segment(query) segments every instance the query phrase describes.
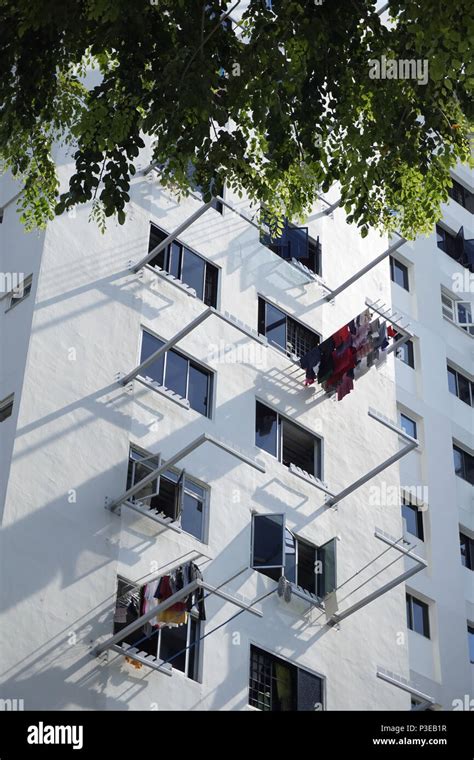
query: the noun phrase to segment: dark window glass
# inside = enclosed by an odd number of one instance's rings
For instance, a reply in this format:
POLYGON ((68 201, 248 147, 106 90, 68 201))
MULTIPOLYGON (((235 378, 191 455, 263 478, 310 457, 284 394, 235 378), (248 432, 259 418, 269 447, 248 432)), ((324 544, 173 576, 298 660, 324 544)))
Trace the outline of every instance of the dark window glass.
POLYGON ((405 520, 407 531, 421 540, 424 540, 423 523, 423 517, 422 512, 418 509, 416 505, 410 504, 406 502, 402 502, 402 515, 405 520))
POLYGON ((456 240, 456 236, 449 232, 439 225, 436 225, 437 246, 451 257, 457 261, 459 260, 461 254, 456 240))
MULTIPOLYGON (((191 408, 209 417, 211 406, 212 382, 212 374, 172 349, 150 365, 142 370, 142 376, 153 380, 178 394, 183 398, 187 398, 191 408)), ((162 341, 143 330, 141 358, 141 363, 163 345, 162 341)))
POLYGON ((412 368, 414 368, 414 351, 413 342, 410 340, 408 340, 399 347, 396 352, 397 356, 402 362, 406 364, 412 368))
POLYGON ((263 711, 312 711, 321 709, 323 697, 322 679, 277 657, 255 647, 251 645, 250 659, 249 704, 263 711))
POLYGON ((452 184, 448 191, 448 195, 460 205, 467 209, 470 213, 474 213, 474 194, 472 193, 460 183, 453 179, 452 184))
POLYGON ((181 518, 181 525, 183 530, 201 539, 203 530, 203 502, 194 496, 185 492, 183 498, 183 508, 181 518))
POLYGON ((275 307, 268 303, 266 303, 265 328, 265 334, 269 342, 276 344, 285 350, 286 350, 286 315, 275 307))
POLYGON ((471 406, 471 385, 470 381, 466 378, 459 374, 458 375, 458 385, 459 399, 465 403, 471 406))
POLYGON ((277 457, 278 447, 278 432, 279 426, 277 413, 261 403, 256 401, 256 437, 255 444, 260 448, 277 457))
POLYGON ((189 370, 189 376, 188 399, 192 408, 204 415, 208 414, 209 407, 210 385, 211 379, 209 373, 202 370, 190 363, 189 370))
MULTIPOLYGON (((195 289, 197 297, 204 301, 209 306, 216 307, 217 303, 218 268, 208 262, 203 258, 175 240, 149 262, 150 266, 158 266, 190 287, 195 289)), ((149 243, 149 252, 166 239, 167 234, 151 224, 149 243)))
POLYGON ((186 656, 187 625, 183 625, 172 628, 165 627, 161 629, 160 639, 159 658, 165 661, 169 661, 173 668, 185 672, 186 656))
POLYGON ((0 422, 2 422, 8 418, 12 415, 13 409, 14 400, 13 395, 7 398, 0 402, 0 422))
POLYGON ((256 405, 256 445, 279 459, 285 466, 296 465, 308 473, 317 477, 321 477, 321 447, 319 439, 288 420, 280 417, 277 413, 257 400, 256 405))
POLYGON ((284 350, 301 357, 320 343, 320 339, 319 335, 290 317, 280 310, 267 302, 263 298, 258 298, 258 329, 259 333, 266 336, 269 342, 280 347, 284 350))
POLYGON ((306 472, 315 476, 315 440, 313 436, 287 420, 283 418, 282 423, 282 463, 287 466, 293 464, 301 468, 306 472))
POLYGON ((206 262, 205 271, 205 279, 204 302, 206 305, 217 308, 218 273, 218 268, 206 262))
POLYGON ((409 290, 408 269, 406 266, 394 258, 390 256, 390 268, 391 280, 398 285, 408 291, 409 290))
POLYGON ((336 578, 336 548, 337 540, 335 537, 317 549, 317 558, 321 565, 321 570, 318 575, 318 595, 322 598, 336 589, 337 585, 336 578))
POLYGON ((297 542, 292 533, 285 527, 285 561, 284 574, 287 580, 296 583, 297 581, 296 549, 297 542))
POLYGON ((184 398, 187 398, 187 383, 188 361, 186 358, 170 350, 167 354, 166 359, 165 386, 184 398))
POLYGON ((474 664, 474 627, 468 626, 468 640, 469 654, 470 662, 474 664))
MULTIPOLYGON (((162 242, 167 238, 165 233, 152 225, 150 229, 149 247, 148 251, 149 253, 162 242)), ((152 266, 157 266, 167 271, 167 250, 163 249, 160 253, 156 254, 155 257, 150 260, 149 264, 152 266)))
POLYGON ((409 629, 414 631, 430 639, 429 614, 429 610, 428 605, 411 595, 407 594, 407 603, 408 625, 409 629))
POLYGON ((400 416, 401 427, 406 434, 416 439, 417 437, 417 427, 416 422, 411 419, 402 413, 400 416))
MULTIPOLYGON (((297 542, 298 552, 297 575, 297 584, 307 591, 312 593, 316 593, 315 573, 316 551, 316 547, 299 540, 297 542)), ((285 575, 289 579, 285 569, 285 575)))
MULTIPOLYGON (((144 361, 162 346, 164 342, 153 336, 145 331, 142 332, 142 342, 140 363, 144 361)), ((142 375, 155 381, 161 385, 163 385, 164 353, 161 356, 142 371, 142 375)))
POLYGON ((468 536, 460 532, 460 544, 461 562, 463 566, 471 570, 474 570, 474 540, 468 536))
POLYGON ((457 383, 457 375, 456 371, 452 369, 448 365, 447 369, 448 377, 448 387, 450 392, 454 395, 458 396, 457 383))
POLYGON ((454 445, 453 446, 453 453, 455 474, 467 481, 472 485, 474 485, 474 457, 469 454, 465 451, 454 445))
POLYGON ((185 247, 183 250, 183 258, 181 278, 184 282, 195 290, 197 297, 203 300, 204 292, 205 268, 205 263, 203 259, 185 247))
POLYGON ((267 567, 282 568, 284 564, 284 515, 280 514, 274 515, 253 515, 253 567, 257 569, 267 567))

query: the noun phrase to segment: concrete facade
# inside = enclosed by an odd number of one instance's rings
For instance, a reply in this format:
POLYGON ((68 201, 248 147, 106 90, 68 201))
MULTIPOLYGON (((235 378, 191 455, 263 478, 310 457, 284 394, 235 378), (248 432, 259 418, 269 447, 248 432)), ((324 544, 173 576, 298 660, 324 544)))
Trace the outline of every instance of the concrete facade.
MULTIPOLYGON (((412 631, 408 631, 411 675, 445 709, 451 709, 468 694, 471 700, 474 694, 474 666, 469 659, 467 627, 474 619, 474 572, 460 563, 459 531, 474 538, 473 486, 454 473, 452 447, 454 441, 473 455, 473 409, 448 390, 447 363, 472 381, 474 373, 473 337, 442 315, 441 289, 464 301, 473 301, 474 275, 437 247, 435 230, 432 235, 403 245, 394 256, 408 267, 409 291, 392 282, 392 301, 397 311, 407 316, 415 336, 415 369, 396 362, 397 401, 400 411, 417 423, 420 448, 403 459, 400 466, 402 485, 428 486, 423 515, 425 540, 418 543, 417 552, 426 557, 430 566, 408 582, 408 590, 430 606, 431 639, 412 631)), ((450 200, 443 210, 442 224, 455 235, 462 225, 466 239, 474 237, 473 214, 454 200, 450 200)), ((459 166, 452 178, 473 192, 473 174, 467 169, 459 166)))
MULTIPOLYGON (((250 568, 252 514, 285 513, 287 528, 317 547, 336 537, 338 599, 340 611, 403 572, 403 561, 383 570, 397 555, 395 550, 373 561, 388 547, 373 535, 377 528, 398 540, 404 531, 399 504, 371 500, 372 489, 398 488, 427 455, 415 453, 402 465, 392 465, 331 509, 325 506, 324 494, 255 445, 255 402, 257 398, 322 439, 323 480, 337 493, 398 450, 398 436, 368 416, 369 407, 396 421, 398 401, 424 418, 422 379, 405 381, 394 355, 356 382, 354 391, 340 402, 329 399, 315 406, 315 388, 305 388, 284 352, 261 345, 213 315, 180 343, 178 349, 215 373, 211 417, 207 417, 137 383, 122 387, 116 380, 139 363, 142 327, 166 341, 206 308, 202 302, 147 268, 134 275, 129 266, 147 254, 150 222, 170 233, 201 205, 191 198, 179 202, 150 176, 137 175, 132 187, 130 211, 124 227, 110 222, 104 236, 88 220, 89 208, 57 218, 42 235, 25 235, 11 205, 6 209, 0 231, 1 270, 33 274, 32 294, 11 310, 0 309, 1 347, 0 399, 15 393, 13 415, 1 423, 2 589, 1 697, 24 700, 25 709, 162 710, 248 710, 250 645, 253 644, 324 678, 324 710, 410 710, 410 693, 376 676, 380 667, 413 682, 429 695, 443 677, 449 695, 469 687, 460 665, 462 605, 472 601, 457 584, 465 569, 455 566, 456 530, 451 518, 447 537, 453 557, 445 599, 446 616, 439 618, 439 640, 446 640, 440 655, 417 650, 406 630, 405 585, 399 585, 333 627, 326 625, 324 612, 294 598, 288 605, 274 592, 258 604, 262 618, 244 612, 232 621, 239 608, 213 595, 207 599, 207 621, 202 627, 197 681, 174 669, 172 678, 144 667, 138 671, 113 651, 97 657, 93 649, 112 634, 118 576, 140 584, 195 556, 205 580, 248 602, 276 590, 276 582, 250 568), (118 516, 104 506, 125 491, 130 444, 167 458, 204 432, 222 438, 265 466, 264 473, 207 443, 185 458, 186 473, 208 488, 204 541, 160 527, 124 507, 118 516), (446 656, 449 606, 456 605, 456 665, 446 656)), ((329 303, 322 303, 323 288, 260 243, 258 231, 233 212, 210 209, 178 238, 219 268, 218 307, 257 330, 257 299, 259 294, 325 338, 365 309, 365 297, 390 305, 392 293, 386 260, 329 303)), ((312 237, 322 240, 322 280, 333 289, 387 248, 387 240, 372 232, 364 241, 339 209, 327 216, 321 203, 307 222, 312 237)), ((435 462, 442 455, 450 467, 450 424, 445 407, 424 430, 424 441, 435 437, 437 449, 416 482, 434 470, 439 481, 439 514, 449 494, 458 493, 458 509, 473 512, 469 485, 450 482, 435 462)), ((433 599, 439 572, 430 554, 430 570, 409 583, 433 599)), ((444 521, 437 529, 433 521, 430 533, 437 542, 427 553, 443 555, 444 521)), ((459 359, 467 335, 452 336, 452 361, 459 359)), ((466 423, 458 419, 455 436, 468 443, 466 423)), ((405 310, 422 338, 421 314, 405 310)), ((15 192, 6 180, 2 187, 2 204, 15 192)), ((253 213, 248 204, 230 197, 240 209, 253 213)), ((427 371, 433 401, 435 379, 427 371)), ((60 175, 65 182, 69 166, 63 164, 60 175)), ((408 259, 413 249, 403 246, 403 256, 408 259)), ((435 311, 433 297, 425 305, 435 311)), ((442 704, 439 690, 432 696, 442 704)))

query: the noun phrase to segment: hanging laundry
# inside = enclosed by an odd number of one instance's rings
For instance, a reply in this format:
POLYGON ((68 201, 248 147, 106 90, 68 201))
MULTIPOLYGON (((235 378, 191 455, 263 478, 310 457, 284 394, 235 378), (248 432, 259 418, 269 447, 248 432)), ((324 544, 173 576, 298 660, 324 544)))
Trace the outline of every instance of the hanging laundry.
POLYGON ((386 351, 390 344, 390 340, 395 340, 397 336, 395 329, 379 318, 372 319, 372 313, 368 307, 360 314, 338 330, 316 348, 312 349, 300 359, 300 365, 305 371, 304 386, 312 385, 317 381, 328 394, 337 393, 337 400, 341 400, 353 390, 355 380, 367 372, 370 367, 386 358, 386 351))

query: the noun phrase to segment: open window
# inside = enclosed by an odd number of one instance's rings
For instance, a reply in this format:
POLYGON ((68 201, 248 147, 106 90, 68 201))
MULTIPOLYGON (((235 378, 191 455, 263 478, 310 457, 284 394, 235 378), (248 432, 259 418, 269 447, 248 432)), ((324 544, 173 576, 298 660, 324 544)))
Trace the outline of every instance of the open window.
MULTIPOLYGON (((164 516, 178 522, 184 531, 203 541, 205 530, 205 513, 208 501, 208 491, 203 487, 187 476, 183 469, 180 473, 170 467, 157 479, 153 480, 134 496, 134 500, 144 503, 151 509, 156 510, 164 516)), ((147 476, 159 464, 156 456, 150 456, 132 447, 130 451, 128 468, 127 489, 131 487, 147 476)))
POLYGON ((274 231, 266 222, 264 210, 262 214, 262 219, 264 230, 261 235, 260 239, 261 243, 282 258, 289 261, 294 260, 300 263, 306 267, 312 272, 319 275, 321 274, 321 268, 322 248, 318 237, 316 240, 309 237, 308 231, 308 227, 298 227, 291 223, 285 218, 281 232, 274 231))
MULTIPOLYGON (((158 628, 146 623, 128 635, 122 641, 149 655, 156 657, 158 661, 170 662, 173 668, 179 670, 192 680, 197 680, 199 653, 200 623, 197 612, 193 610, 185 615, 185 622, 179 626, 158 628)), ((118 582, 116 606, 114 618, 114 634, 118 633, 140 616, 145 586, 136 585, 119 578, 118 582)))
POLYGON ((277 412, 259 401, 256 401, 256 427, 255 440, 256 446, 275 456, 282 463, 288 467, 292 464, 300 468, 310 475, 321 478, 321 440, 304 429, 282 416, 277 412))
POLYGON ((289 581, 310 594, 322 598, 336 589, 336 538, 319 547, 301 539, 293 534, 285 525, 285 514, 253 515, 252 526, 252 548, 251 567, 276 581, 283 575, 289 581))
POLYGON ((0 401, 0 422, 2 422, 11 416, 13 412, 14 400, 14 394, 10 394, 9 396, 0 401))
POLYGON ((283 659, 251 645, 250 653, 249 704, 262 711, 323 711, 323 679, 283 659))
MULTIPOLYGON (((195 290, 197 297, 207 305, 215 308, 217 304, 218 268, 190 249, 177 241, 174 241, 148 262, 150 266, 157 266, 195 290)), ((149 252, 166 239, 167 234, 158 227, 152 224, 150 229, 149 252)))
MULTIPOLYGON (((211 416, 213 379, 213 373, 195 361, 190 359, 174 349, 170 349, 145 369, 146 379, 173 391, 181 397, 188 400, 190 407, 205 416, 211 416)), ((162 346, 165 342, 143 329, 140 363, 144 361, 162 346)))
POLYGON ((320 336, 261 297, 258 297, 258 332, 266 337, 271 344, 284 351, 301 358, 320 343, 320 336))

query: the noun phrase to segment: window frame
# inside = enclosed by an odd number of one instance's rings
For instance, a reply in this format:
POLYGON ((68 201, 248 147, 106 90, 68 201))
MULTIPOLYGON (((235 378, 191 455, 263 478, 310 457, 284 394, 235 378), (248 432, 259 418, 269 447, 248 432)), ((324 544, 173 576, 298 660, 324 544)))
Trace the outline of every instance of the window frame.
MULTIPOLYGON (((263 649, 259 643, 250 640, 249 644, 247 668, 248 678, 247 703, 251 708, 262 712, 267 711, 279 711, 275 710, 264 710, 251 702, 252 680, 253 650, 270 659, 272 666, 275 661, 280 662, 287 666, 289 670, 293 672, 292 684, 296 684, 296 688, 293 697, 294 711, 303 711, 298 709, 298 670, 319 680, 320 696, 322 702, 316 703, 321 706, 321 711, 325 711, 326 699, 326 677, 312 669, 299 665, 288 659, 276 654, 272 651, 267 649, 263 649)), ((314 711, 318 711, 315 706, 314 711)))
POLYGON ((430 609, 430 605, 414 595, 407 591, 406 594, 407 620, 407 628, 413 632, 423 636, 425 638, 431 640, 431 630, 430 609), (415 623, 414 622, 413 607, 414 603, 418 604, 422 610, 423 627, 423 631, 420 631, 413 627, 415 623))
MULTIPOLYGON (((201 622, 198 617, 198 613, 193 611, 188 613, 188 619, 186 623, 186 636, 185 667, 183 671, 173 665, 173 659, 170 663, 174 671, 181 673, 185 677, 197 682, 200 682, 200 673, 202 653, 202 643, 200 639, 201 631, 201 622), (194 622, 194 638, 198 642, 194 649, 193 675, 189 675, 188 671, 190 663, 190 645, 192 634, 192 626, 194 622)), ((156 638, 156 650, 153 646, 153 655, 158 661, 162 662, 161 654, 162 634, 163 630, 173 630, 166 627, 154 630, 148 639, 156 638)), ((119 597, 120 582, 125 584, 140 594, 143 587, 146 583, 140 584, 130 581, 119 574, 117 577, 117 588, 115 598, 116 610, 119 597)), ((156 576, 146 582, 148 583, 157 580, 160 576, 156 576)), ((115 629, 118 624, 114 622, 114 633, 119 633, 115 629)), ((143 625, 137 631, 143 632, 143 625)), ((125 637, 122 641, 129 643, 125 637)))
POLYGON ((33 284, 33 274, 30 274, 22 280, 22 281, 17 287, 13 289, 7 294, 8 300, 8 304, 5 313, 10 311, 29 297, 31 293, 33 284), (19 291, 20 287, 21 287, 23 291, 21 295, 16 296, 15 293, 19 291))
POLYGON ((465 458, 468 457, 471 459, 474 459, 474 457, 465 450, 457 443, 453 442, 453 457, 454 471, 455 475, 471 485, 474 485, 474 477, 472 481, 467 477, 469 472, 474 469, 474 464, 469 468, 465 458), (454 459, 454 452, 461 454, 462 460, 462 474, 456 471, 454 459))
POLYGON ((474 571, 474 538, 473 538, 461 529, 459 530, 460 544, 460 549, 461 565, 470 571, 474 571), (462 538, 466 544, 466 551, 464 556, 461 549, 463 542, 462 538), (465 558, 465 562, 462 560, 465 558))
MULTIPOLYGON (((404 365, 409 367, 415 370, 415 346, 413 340, 409 339, 397 348, 395 352, 396 358, 400 360, 404 365), (407 351, 408 362, 403 357, 407 351), (403 351, 403 356, 401 355, 403 351)), ((398 334, 394 338, 402 337, 398 334)))
POLYGON ((451 394, 456 397, 462 402, 471 407, 474 407, 474 380, 470 380, 467 376, 455 368, 447 362, 448 389, 451 394), (469 402, 460 396, 459 381, 460 378, 469 385, 469 402), (451 390, 450 379, 450 374, 454 376, 455 393, 451 390))
MULTIPOLYGON (((186 400, 189 404, 189 408, 207 418, 213 419, 214 413, 215 385, 216 372, 212 369, 180 349, 171 348, 162 355, 163 365, 162 382, 152 378, 152 383, 156 383, 160 388, 172 391, 186 400), (207 409, 205 414, 191 405, 189 401, 189 389, 190 369, 192 366, 203 374, 207 374, 207 409), (183 396, 166 383, 166 377, 168 358, 168 353, 172 353, 187 362, 185 389, 185 395, 183 396)), ((142 358, 143 344, 143 337, 146 332, 152 338, 162 344, 167 342, 158 336, 149 328, 142 325, 140 335, 138 361, 139 365, 144 359, 142 358)), ((138 377, 147 380, 146 376, 140 373, 138 377)), ((156 350, 160 347, 156 345, 156 350)))
MULTIPOLYGON (((309 234, 309 227, 299 227, 285 218, 283 222, 282 234, 285 228, 300 230, 306 230, 307 234, 308 250, 308 255, 313 254, 315 261, 315 268, 313 269, 305 264, 310 271, 319 277, 322 277, 322 245, 320 241, 319 235, 315 238, 309 234)), ((276 242, 282 238, 273 238, 271 231, 268 224, 265 220, 265 208, 262 206, 260 210, 260 216, 262 227, 268 231, 260 233, 260 243, 282 260, 287 261, 291 263, 293 257, 285 257, 278 252, 283 247, 276 242)))
MULTIPOLYGON (((203 291, 203 297, 201 298, 196 291, 196 297, 207 305, 217 309, 219 301, 219 291, 221 280, 221 268, 206 258, 192 247, 182 242, 177 238, 163 250, 164 262, 164 267, 158 267, 168 274, 172 274, 179 282, 193 288, 186 280, 182 279, 184 260, 184 251, 187 250, 192 254, 198 257, 204 263, 203 281, 202 285, 203 291), (215 272, 216 279, 215 292, 215 299, 210 299, 206 300, 206 288, 208 267, 212 268, 215 272), (179 258, 178 277, 170 271, 170 253, 173 249, 173 246, 180 246, 179 258), (207 302, 211 300, 214 302, 207 302)), ((154 222, 150 222, 150 231, 148 240, 150 253, 150 246, 151 236, 153 228, 166 238, 169 234, 154 222)), ((152 264, 153 258, 148 263, 148 265, 153 271, 158 264, 152 264)))
POLYGON ((390 270, 390 276, 392 282, 408 292, 410 292, 410 283, 409 270, 408 266, 395 257, 391 255, 389 258, 390 270), (402 276, 402 284, 395 278, 395 271, 397 269, 400 271, 402 276))
POLYGON ((442 315, 445 319, 461 329, 469 335, 474 336, 474 319, 473 315, 474 311, 474 304, 470 301, 464 301, 454 296, 443 287, 441 289, 441 299, 442 315), (464 322, 460 319, 459 308, 467 306, 471 314, 472 321, 468 322, 464 322))
POLYGON ((406 434, 415 439, 418 440, 418 425, 417 421, 410 417, 403 411, 399 410, 400 422, 400 427, 406 434), (405 429, 403 424, 405 420, 407 422, 414 427, 414 432, 409 432, 405 429))
POLYGON ((260 293, 257 293, 257 332, 266 338, 270 346, 290 357, 295 356, 299 359, 313 347, 305 348, 301 356, 295 352, 288 348, 288 331, 289 323, 293 325, 293 329, 301 329, 313 336, 317 341, 315 347, 321 343, 322 336, 317 332, 306 325, 298 319, 290 315, 260 293), (285 320, 285 348, 276 342, 271 340, 267 336, 267 306, 279 312, 285 320), (262 310, 263 312, 263 324, 264 332, 261 331, 262 323, 262 310))
MULTIPOLYGON (((191 536, 202 543, 207 543, 210 494, 210 487, 192 476, 184 469, 180 470, 171 466, 160 475, 158 479, 152 481, 155 485, 157 497, 158 497, 162 479, 174 484, 177 488, 178 509, 179 515, 173 522, 177 524, 185 534, 191 536), (182 518, 185 507, 185 494, 202 503, 201 535, 198 536, 182 527, 182 518), (193 486, 202 492, 202 498, 193 490, 193 486), (176 480, 169 477, 166 473, 171 473, 176 480), (179 484, 182 477, 182 485, 179 484)), ((135 478, 136 464, 140 464, 151 472, 155 466, 145 464, 146 460, 157 459, 158 455, 153 454, 132 443, 129 449, 127 476, 127 485, 131 476, 131 485, 135 485, 135 478), (133 454, 139 455, 142 459, 132 459, 133 454), (130 466, 132 462, 132 472, 130 475, 130 466)), ((165 465, 167 460, 162 460, 161 464, 165 465)), ((143 498, 152 498, 151 494, 143 498)), ((135 495, 130 498, 135 500, 135 495)), ((154 465, 158 466, 156 461, 154 465)))
POLYGON ((458 180, 451 176, 452 185, 448 189, 448 194, 449 198, 455 201, 459 205, 471 213, 474 213, 474 194, 458 180))
POLYGON ((423 512, 417 504, 410 502, 406 496, 403 495, 401 505, 402 519, 404 522, 406 532, 424 542, 424 527, 423 512), (413 533, 408 527, 408 522, 404 514, 404 508, 411 510, 416 512, 416 533, 413 533))
POLYGON ((0 423, 1 423, 10 418, 13 414, 14 404, 14 398, 16 394, 12 393, 0 401, 0 423))
MULTIPOLYGON (((299 424, 295 423, 275 409, 256 397, 255 402, 255 446, 275 458, 281 464, 286 467, 283 461, 283 453, 284 443, 283 439, 284 423, 285 421, 308 435, 313 439, 313 473, 306 473, 320 480, 323 478, 323 439, 299 424), (258 405, 263 406, 271 412, 276 415, 277 426, 276 441, 276 455, 258 445, 256 440, 257 432, 257 411, 258 405)), ((301 466, 296 463, 289 463, 299 467, 301 466)), ((302 470, 307 471, 301 467, 302 470)))
POLYGON ((253 512, 251 519, 250 568, 277 582, 282 575, 294 585, 309 594, 316 597, 321 601, 328 594, 337 589, 337 541, 335 537, 321 545, 314 544, 306 538, 302 538, 287 527, 285 513, 261 513, 253 512), (281 517, 281 532, 282 564, 268 565, 255 565, 255 521, 261 518, 276 517, 281 517), (308 589, 300 582, 299 573, 299 558, 300 544, 304 544, 314 551, 314 590, 308 589), (334 560, 334 587, 327 591, 325 587, 329 584, 325 572, 326 566, 322 553, 330 543, 334 544, 333 556, 334 560), (294 552, 294 581, 286 575, 287 569, 287 557, 291 554, 286 550, 288 533, 293 540, 294 552), (265 570, 280 570, 277 579, 265 570), (317 572, 316 565, 321 562, 321 572, 317 572))
POLYGON ((468 648, 469 660, 471 664, 474 664, 474 623, 467 622, 468 642, 468 648), (472 655, 471 652, 471 635, 473 640, 472 647, 472 655))

